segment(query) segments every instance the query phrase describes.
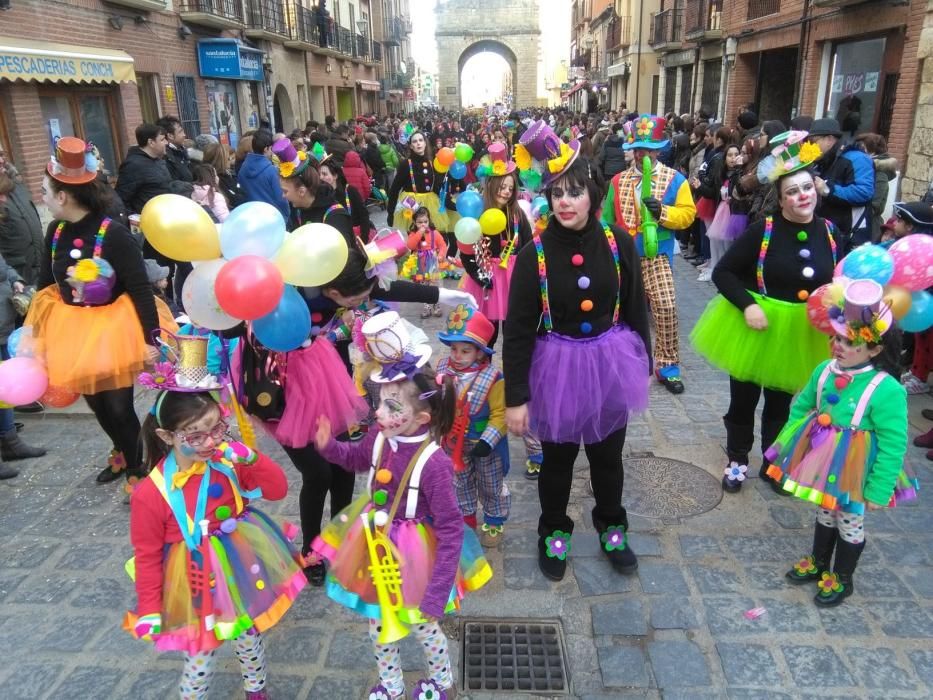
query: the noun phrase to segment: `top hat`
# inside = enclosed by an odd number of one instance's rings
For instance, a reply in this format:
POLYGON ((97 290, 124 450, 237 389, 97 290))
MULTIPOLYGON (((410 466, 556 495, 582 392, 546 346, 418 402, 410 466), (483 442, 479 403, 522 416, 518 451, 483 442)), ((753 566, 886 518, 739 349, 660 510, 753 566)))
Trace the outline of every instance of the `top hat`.
POLYGON ((549 125, 542 120, 538 120, 530 125, 520 138, 519 142, 530 153, 533 158, 543 162, 560 155, 561 140, 549 125))
POLYGON ((882 286, 873 280, 859 279, 850 282, 845 289, 842 307, 832 307, 829 312, 831 325, 836 333, 847 338, 853 344, 871 343, 876 344, 880 342, 881 338, 892 326, 893 316, 891 308, 882 302, 884 291, 882 286))
POLYGON ((490 167, 491 175, 496 176, 500 176, 508 174, 512 172, 516 169, 516 164, 509 156, 508 150, 505 144, 497 142, 491 144, 486 148, 491 162, 490 167))
POLYGON ((634 121, 627 121, 622 124, 621 133, 623 141, 623 147, 634 142, 635 141, 634 128, 634 121))
POLYGON ((631 124, 634 134, 634 140, 623 145, 624 150, 642 149, 657 150, 666 147, 669 143, 665 133, 666 119, 657 115, 643 114, 631 124))
POLYGON ((388 311, 376 315, 366 321, 361 328, 367 351, 373 359, 381 365, 380 369, 373 372, 370 377, 375 383, 390 383, 412 378, 431 358, 431 347, 427 342, 421 343, 414 342, 405 324, 397 312, 388 311))
POLYGON ((200 392, 218 390, 223 388, 219 379, 207 370, 207 354, 210 335, 194 335, 170 334, 171 342, 158 341, 168 353, 170 361, 157 363, 152 372, 143 372, 139 377, 140 384, 146 387, 175 392, 200 392))
POLYGON ((822 153, 818 145, 806 141, 807 132, 797 131, 790 131, 775 137, 772 142, 779 141, 779 145, 772 150, 772 154, 775 158, 774 166, 768 176, 769 181, 774 182, 784 176, 808 167, 821 157, 822 153))
POLYGON ((392 258, 398 257, 408 252, 407 239, 399 230, 386 228, 376 233, 370 242, 363 245, 363 251, 367 257, 366 270, 371 269, 375 266, 392 258))
POLYGON ((278 160, 278 167, 280 175, 285 178, 294 177, 299 175, 307 168, 311 161, 306 152, 296 150, 289 138, 281 138, 272 145, 272 151, 278 160))
POLYGON ((88 183, 96 179, 99 165, 98 161, 84 141, 76 137, 66 136, 58 139, 55 145, 55 152, 47 166, 47 172, 54 179, 62 183, 75 185, 88 183))
POLYGON ((489 346, 495 331, 495 326, 479 311, 461 304, 451 311, 447 319, 447 333, 438 333, 439 340, 447 345, 456 342, 465 342, 476 346, 488 355, 492 355, 495 351, 489 346))

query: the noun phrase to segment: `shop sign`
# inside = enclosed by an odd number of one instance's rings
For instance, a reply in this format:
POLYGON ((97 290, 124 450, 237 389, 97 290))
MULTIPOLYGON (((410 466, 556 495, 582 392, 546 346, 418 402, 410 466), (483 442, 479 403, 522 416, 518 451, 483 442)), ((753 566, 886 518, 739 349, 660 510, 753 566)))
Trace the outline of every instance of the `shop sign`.
POLYGON ((56 44, 0 37, 0 79, 46 82, 135 82, 133 58, 124 52, 98 48, 56 44))
POLYGON ((237 80, 263 81, 263 52, 242 46, 237 41, 228 39, 207 39, 198 42, 198 57, 201 77, 237 80))

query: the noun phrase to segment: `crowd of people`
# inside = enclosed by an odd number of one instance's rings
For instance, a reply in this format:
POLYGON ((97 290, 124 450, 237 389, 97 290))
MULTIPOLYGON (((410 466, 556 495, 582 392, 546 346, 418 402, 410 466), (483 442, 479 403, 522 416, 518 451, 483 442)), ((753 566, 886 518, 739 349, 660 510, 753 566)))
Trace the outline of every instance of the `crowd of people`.
MULTIPOLYGON (((575 523, 568 510, 575 459, 583 444, 595 500, 591 518, 600 550, 614 571, 629 575, 639 567, 623 502, 623 450, 629 418, 646 408, 652 379, 676 396, 685 392, 674 268, 692 261, 718 292, 689 336, 696 350, 731 378, 722 490, 738 494, 747 478, 762 393, 760 477, 781 495, 796 495, 819 505, 812 552, 785 574, 791 584, 817 583, 816 605, 836 606, 853 592, 853 574, 865 542, 865 513, 916 497, 916 478, 903 466, 907 443, 906 395, 929 390, 931 331, 915 332, 909 372, 891 302, 873 279, 840 279, 839 265, 849 252, 933 232, 933 204, 896 203, 891 221, 882 216, 897 165, 878 134, 845 135, 833 118, 764 122, 748 107, 729 125, 703 114, 663 116, 613 111, 581 116, 559 108, 470 117, 440 112, 313 122, 286 135, 264 128, 242 135, 235 151, 207 134, 189 135, 175 116, 137 127, 134 145, 111 178, 91 143, 62 137, 43 179, 43 202, 54 219, 43 234, 27 189, 0 153, 0 310, 0 350, 15 325, 27 325, 47 366, 50 385, 84 396, 113 447, 98 482, 126 479, 137 604, 125 623, 131 634, 185 654, 181 698, 206 698, 215 648, 232 640, 248 698, 266 698, 263 632, 279 620, 305 585, 324 586, 332 599, 367 618, 381 683, 368 696, 388 700, 405 696, 397 640, 411 631, 424 647, 428 676, 415 690, 450 698, 456 691, 441 618, 493 576, 483 551, 504 541, 511 505, 508 433, 524 439, 526 478, 537 480, 539 504, 537 555, 541 574, 557 582, 566 575, 575 523), (138 214, 163 193, 191 198, 220 225, 244 202, 265 202, 278 209, 289 230, 324 223, 340 232, 349 250, 343 271, 320 287, 297 287, 315 325, 302 346, 282 353, 265 347, 246 322, 219 333, 187 326, 182 291, 192 264, 170 259, 137 234, 138 214), (282 529, 249 502, 284 498, 288 486, 280 465, 256 451, 253 429, 262 426, 300 472, 299 530, 282 529), (421 317, 446 315, 443 358, 432 363, 427 335, 396 312, 397 303, 421 303, 421 317), (170 332, 178 345, 206 343, 212 364, 180 349, 167 370, 161 340, 170 332), (142 425, 133 409, 136 379, 158 394, 142 425), (823 327, 816 328, 808 300, 833 284, 823 327), (378 231, 369 208, 384 205, 389 227, 378 231), (354 499, 354 474, 369 473, 366 489, 354 499)), ((18 439, 11 408, 0 409, 2 460, 42 455, 18 439)), ((933 449, 933 429, 916 443, 933 449)), ((0 462, 0 479, 17 476, 0 462)))

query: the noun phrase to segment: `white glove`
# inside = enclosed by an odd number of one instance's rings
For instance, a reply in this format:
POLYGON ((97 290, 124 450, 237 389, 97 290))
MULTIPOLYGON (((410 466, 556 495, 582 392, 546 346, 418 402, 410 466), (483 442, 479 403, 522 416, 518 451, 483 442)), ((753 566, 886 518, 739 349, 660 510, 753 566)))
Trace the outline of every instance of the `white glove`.
POLYGON ((439 292, 438 303, 450 307, 456 306, 462 304, 474 309, 478 309, 478 305, 472 294, 461 290, 453 290, 440 287, 439 292))

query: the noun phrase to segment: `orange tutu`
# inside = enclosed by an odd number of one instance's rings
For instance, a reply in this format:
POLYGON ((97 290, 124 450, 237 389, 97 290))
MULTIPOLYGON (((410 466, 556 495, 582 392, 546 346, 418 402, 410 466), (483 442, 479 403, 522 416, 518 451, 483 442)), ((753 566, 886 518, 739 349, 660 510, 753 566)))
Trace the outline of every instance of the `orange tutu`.
MULTIPOLYGON (((38 356, 45 358, 50 385, 67 389, 82 394, 92 394, 102 391, 132 386, 138 374, 143 371, 146 354, 146 342, 136 309, 129 294, 124 293, 111 304, 99 306, 73 306, 63 302, 57 285, 52 285, 38 292, 32 300, 24 325, 32 326, 38 356)), ((159 299, 155 298, 161 329, 176 332, 178 328, 167 305, 159 299)))

